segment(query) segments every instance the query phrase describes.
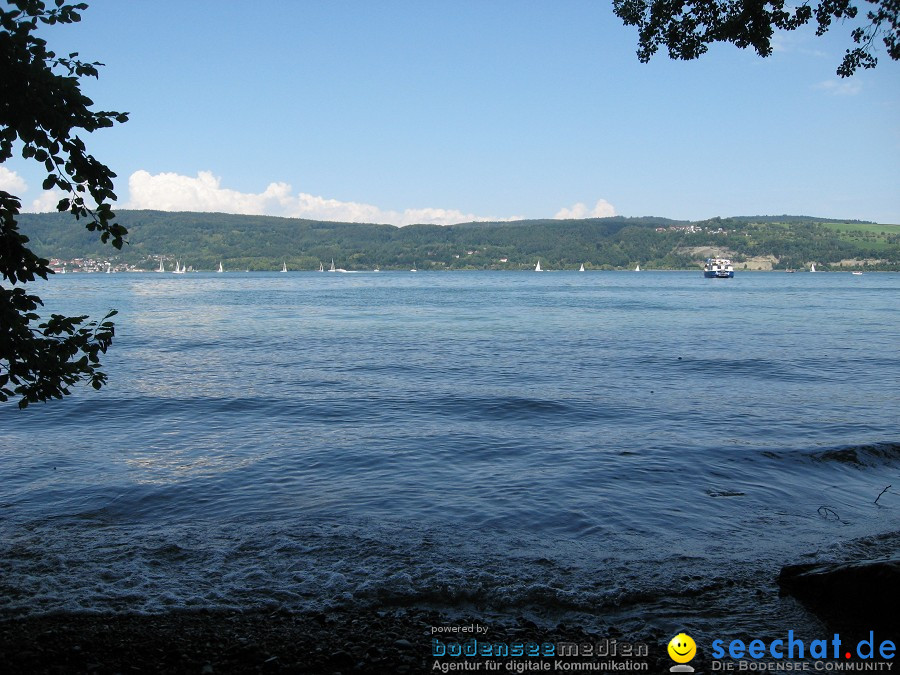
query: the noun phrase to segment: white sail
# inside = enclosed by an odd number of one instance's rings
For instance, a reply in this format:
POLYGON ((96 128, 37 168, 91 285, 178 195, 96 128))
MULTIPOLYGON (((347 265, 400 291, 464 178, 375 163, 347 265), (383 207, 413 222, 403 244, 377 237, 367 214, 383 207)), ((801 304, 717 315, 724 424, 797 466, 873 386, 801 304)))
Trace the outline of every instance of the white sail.
POLYGON ((184 274, 186 271, 186 266, 181 266, 179 261, 176 260, 176 266, 174 271, 172 272, 175 274, 184 274))
POLYGON ((636 272, 640 272, 641 271, 640 266, 641 265, 637 264, 634 271, 636 272))
POLYGON ((815 263, 812 263, 810 267, 810 272, 816 272, 815 263))
POLYGON ((583 272, 585 271, 584 264, 582 263, 580 267, 579 272, 583 272))
POLYGON ((217 272, 219 273, 223 273, 224 271, 224 269, 222 261, 220 261, 217 272))
POLYGON ((159 267, 157 270, 157 272, 165 272, 163 261, 162 257, 161 259, 160 257, 160 262, 159 267))
POLYGON ((283 262, 283 266, 281 271, 282 273, 286 273, 288 271, 286 266, 286 262, 283 262))
POLYGON ((332 257, 331 264, 331 265, 328 271, 330 272, 334 272, 336 271, 335 264, 333 259, 332 257))
POLYGON ((538 260, 534 271, 539 272, 543 271, 540 264, 540 260, 538 260))
POLYGON ((323 263, 320 262, 320 266, 318 271, 320 272, 324 272, 324 268, 323 263))

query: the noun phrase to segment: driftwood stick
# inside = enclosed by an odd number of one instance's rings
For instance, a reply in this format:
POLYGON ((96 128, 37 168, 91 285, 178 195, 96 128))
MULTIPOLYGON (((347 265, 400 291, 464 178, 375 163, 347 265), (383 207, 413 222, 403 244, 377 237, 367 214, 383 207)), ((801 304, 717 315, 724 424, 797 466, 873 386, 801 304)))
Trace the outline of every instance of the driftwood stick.
POLYGON ((825 518, 826 520, 830 519, 830 516, 833 515, 835 520, 840 520, 839 515, 834 510, 829 507, 825 506, 820 506, 817 511, 821 517, 825 518))

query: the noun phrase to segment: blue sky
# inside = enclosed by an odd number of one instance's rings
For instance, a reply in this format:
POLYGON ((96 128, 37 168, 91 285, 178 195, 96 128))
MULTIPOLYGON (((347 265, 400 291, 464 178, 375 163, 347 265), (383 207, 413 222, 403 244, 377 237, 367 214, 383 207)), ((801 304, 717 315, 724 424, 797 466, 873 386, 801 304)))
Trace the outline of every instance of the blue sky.
MULTIPOLYGON (((900 65, 882 54, 878 68, 841 81, 834 73, 849 40, 849 27, 837 26, 823 39, 809 31, 778 36, 776 51, 768 60, 730 46, 717 46, 697 62, 677 62, 660 53, 647 65, 636 60, 636 32, 613 16, 610 1, 469 0, 277 1, 92 0, 80 24, 45 30, 51 47, 105 63, 99 80, 84 85, 98 108, 131 112, 130 122, 87 138, 90 150, 118 174, 119 207, 259 213, 338 220, 447 223, 475 219, 655 215, 679 218, 788 213, 900 223, 900 65)), ((22 197, 25 210, 40 210, 57 198, 40 194, 40 166, 16 160, 0 166, 0 184, 22 197)))

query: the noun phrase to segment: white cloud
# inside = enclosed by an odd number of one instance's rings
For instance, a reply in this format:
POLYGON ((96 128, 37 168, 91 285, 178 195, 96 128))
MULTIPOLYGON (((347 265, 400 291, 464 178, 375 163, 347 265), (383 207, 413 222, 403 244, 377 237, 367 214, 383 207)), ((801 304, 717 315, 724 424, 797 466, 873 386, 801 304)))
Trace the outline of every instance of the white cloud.
POLYGON ((5 167, 0 166, 0 190, 7 192, 14 195, 19 195, 27 190, 27 182, 15 172, 5 167))
POLYGON ((780 52, 786 52, 790 50, 789 40, 784 33, 777 32, 773 34, 770 42, 773 52, 777 53, 780 52))
MULTIPOLYGON (((233 213, 251 215, 266 215, 346 222, 385 223, 401 226, 412 224, 434 224, 445 225, 477 221, 509 221, 523 219, 520 215, 506 217, 482 216, 458 210, 432 207, 386 210, 371 204, 341 201, 301 192, 294 193, 291 186, 284 182, 272 182, 261 193, 245 193, 222 187, 220 178, 209 171, 200 171, 195 178, 166 171, 155 175, 140 169, 129 177, 129 200, 119 208, 233 213)), ((573 219, 614 216, 616 212, 611 204, 601 198, 592 209, 583 203, 560 209, 554 219, 573 219)), ((64 193, 56 189, 42 192, 32 201, 28 211, 37 213, 54 212, 64 193)), ((28 188, 27 183, 15 172, 0 166, 0 190, 22 195, 28 188)))
POLYGON ((435 208, 406 209, 402 211, 385 210, 370 204, 340 201, 300 192, 294 193, 290 185, 283 182, 270 183, 262 193, 245 193, 222 187, 220 179, 208 171, 201 171, 194 177, 171 173, 152 174, 142 169, 132 174, 129 180, 130 199, 124 208, 236 213, 252 215, 268 215, 349 222, 388 223, 400 226, 416 223, 427 223, 444 225, 470 221, 511 220, 516 218, 494 218, 465 213, 458 210, 435 208))
POLYGON ((605 200, 601 199, 596 202, 595 206, 591 209, 583 203, 577 203, 569 208, 563 208, 558 211, 554 217, 556 219, 569 219, 598 218, 614 216, 616 215, 615 207, 605 200))
POLYGON ((244 214, 259 214, 269 212, 286 197, 289 187, 281 183, 273 183, 261 194, 247 194, 221 187, 219 179, 210 172, 199 172, 196 179, 174 173, 162 173, 154 175, 140 169, 129 177, 130 201, 126 207, 138 209, 156 209, 168 211, 213 211, 244 214))
POLYGON ((59 201, 67 195, 59 190, 54 189, 42 192, 39 197, 33 200, 29 211, 35 213, 56 212, 59 201))
POLYGON ((857 79, 849 79, 835 80, 833 79, 824 81, 814 86, 814 88, 822 90, 835 95, 839 95, 850 96, 859 94, 862 89, 862 83, 857 79))
MULTIPOLYGON (((811 37, 809 33, 801 33, 782 31, 776 31, 773 35, 770 43, 774 53, 782 53, 793 52, 818 58, 823 58, 828 57, 828 54, 820 49, 807 46, 813 42, 815 38, 811 37)), ((797 8, 785 8, 791 11, 797 8)))
MULTIPOLYGON (((24 203, 24 195, 28 190, 28 183, 15 172, 5 167, 0 166, 0 190, 7 192, 16 196, 24 203)), ((58 202, 65 196, 62 191, 54 189, 40 192, 38 197, 32 201, 30 207, 23 208, 24 212, 40 213, 47 212, 55 212, 58 202)))
MULTIPOLYGON (((209 171, 201 171, 194 177, 168 172, 155 175, 140 169, 129 177, 129 199, 121 208, 233 213, 251 215, 266 215, 346 222, 385 223, 401 226, 418 223, 446 225, 476 221, 508 221, 522 219, 524 216, 482 216, 458 210, 432 207, 386 210, 371 204, 336 200, 301 192, 294 192, 289 184, 282 182, 272 182, 260 193, 246 193, 222 187, 220 178, 209 171)), ((560 219, 615 216, 616 212, 612 205, 601 198, 592 209, 581 203, 560 210, 554 217, 560 219)))

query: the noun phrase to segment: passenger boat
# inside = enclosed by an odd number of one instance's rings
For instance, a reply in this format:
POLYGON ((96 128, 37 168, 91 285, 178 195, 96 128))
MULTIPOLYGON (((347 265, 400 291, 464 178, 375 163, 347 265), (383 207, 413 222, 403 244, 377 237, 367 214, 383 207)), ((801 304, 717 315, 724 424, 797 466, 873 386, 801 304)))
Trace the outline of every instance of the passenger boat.
POLYGON ((731 259, 719 258, 707 258, 704 268, 704 278, 732 278, 734 275, 733 265, 731 259))

